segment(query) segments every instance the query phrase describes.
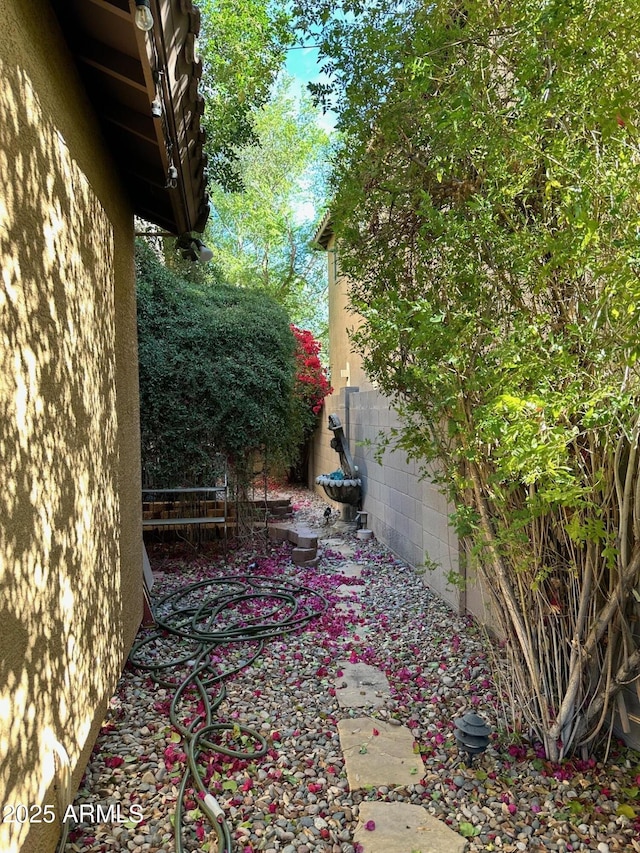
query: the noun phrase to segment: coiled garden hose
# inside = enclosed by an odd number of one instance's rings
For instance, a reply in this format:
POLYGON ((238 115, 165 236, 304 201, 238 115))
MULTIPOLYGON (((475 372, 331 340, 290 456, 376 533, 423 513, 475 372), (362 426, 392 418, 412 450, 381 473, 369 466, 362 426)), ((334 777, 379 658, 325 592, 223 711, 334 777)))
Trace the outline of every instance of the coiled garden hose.
POLYGON ((232 841, 229 827, 218 801, 207 789, 198 766, 199 755, 207 749, 237 759, 257 759, 267 754, 267 740, 257 731, 242 724, 212 721, 214 714, 226 697, 224 680, 253 663, 262 651, 267 640, 298 630, 323 613, 328 605, 326 598, 312 588, 283 579, 277 581, 262 575, 248 575, 241 580, 236 576, 224 576, 202 580, 177 589, 153 604, 156 627, 132 648, 129 659, 133 667, 147 671, 157 684, 175 690, 170 706, 170 722, 183 737, 188 764, 179 786, 174 824, 176 853, 184 853, 183 832, 184 801, 191 779, 201 795, 198 805, 217 834, 219 853, 232 853, 232 841), (222 647, 241 647, 249 643, 256 644, 249 656, 221 669, 215 652, 222 647), (215 736, 230 730, 234 737, 251 740, 256 747, 251 751, 234 749, 212 740, 215 736), (193 693, 200 700, 196 716, 187 724, 180 719, 180 704, 187 701, 194 702, 193 693), (176 638, 171 648, 166 647, 170 637, 176 638))

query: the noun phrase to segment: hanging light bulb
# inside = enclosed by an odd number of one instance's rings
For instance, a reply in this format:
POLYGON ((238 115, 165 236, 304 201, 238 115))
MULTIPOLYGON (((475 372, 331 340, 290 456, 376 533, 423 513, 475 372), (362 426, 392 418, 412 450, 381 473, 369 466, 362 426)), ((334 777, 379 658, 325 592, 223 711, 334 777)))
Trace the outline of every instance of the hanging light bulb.
POLYGON ((193 242, 195 245, 194 247, 196 252, 198 261, 203 264, 208 262, 213 259, 213 254, 212 250, 205 245, 199 238, 195 238, 193 242))
POLYGON ((180 252, 184 259, 204 264, 210 261, 213 257, 213 252, 198 238, 194 237, 188 232, 179 237, 176 243, 176 247, 180 252))
POLYGON ((153 17, 150 8, 150 0, 136 0, 135 23, 140 30, 147 31, 151 30, 154 24, 153 17))
POLYGON ((167 179, 166 188, 175 188, 177 185, 178 171, 172 161, 168 168, 167 175, 167 179))

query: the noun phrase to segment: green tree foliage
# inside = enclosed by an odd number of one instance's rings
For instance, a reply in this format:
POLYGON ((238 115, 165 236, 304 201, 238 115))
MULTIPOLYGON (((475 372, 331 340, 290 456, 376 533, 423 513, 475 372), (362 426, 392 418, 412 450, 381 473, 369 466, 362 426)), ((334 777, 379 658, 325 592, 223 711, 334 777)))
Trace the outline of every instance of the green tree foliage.
POLYGON ((326 259, 310 246, 319 211, 324 202, 328 136, 317 124, 317 113, 308 96, 294 98, 290 80, 283 79, 275 90, 272 99, 253 115, 252 128, 257 143, 237 150, 237 169, 243 189, 229 193, 221 183, 211 187, 211 215, 207 229, 207 240, 214 252, 214 261, 222 270, 226 280, 240 287, 260 288, 285 307, 293 321, 319 332, 323 321, 322 307, 325 301, 321 296, 326 287, 326 259))
POLYGON ((284 3, 272 0, 202 0, 199 4, 202 20, 199 41, 199 52, 203 65, 201 91, 205 99, 205 110, 203 124, 207 134, 207 151, 211 178, 227 188, 239 188, 240 184, 236 167, 236 149, 255 140, 251 118, 253 112, 268 100, 273 82, 284 61, 286 47, 291 41, 292 35, 284 3))
POLYGON ((353 278, 353 305, 366 320, 357 337, 369 372, 405 415, 399 444, 426 463, 437 461, 444 487, 457 504, 457 524, 504 636, 522 725, 537 732, 550 758, 558 759, 577 746, 592 747, 618 692, 640 674, 635 591, 640 583, 639 371, 640 253, 640 161, 637 106, 640 101, 640 34, 636 4, 585 0, 437 0, 433 2, 373 3, 345 3, 333 19, 334 4, 297 3, 305 27, 322 26, 323 49, 336 70, 332 85, 319 94, 335 99, 346 141, 338 157, 334 214, 343 270, 353 278))
POLYGON ((292 398, 295 368, 295 342, 285 311, 265 294, 218 283, 214 286, 189 283, 170 272, 147 245, 137 246, 138 320, 142 451, 144 475, 153 485, 165 487, 208 484, 218 453, 224 456, 239 475, 251 475, 254 455, 266 453, 269 458, 289 462, 290 450, 300 439, 292 418, 292 398))

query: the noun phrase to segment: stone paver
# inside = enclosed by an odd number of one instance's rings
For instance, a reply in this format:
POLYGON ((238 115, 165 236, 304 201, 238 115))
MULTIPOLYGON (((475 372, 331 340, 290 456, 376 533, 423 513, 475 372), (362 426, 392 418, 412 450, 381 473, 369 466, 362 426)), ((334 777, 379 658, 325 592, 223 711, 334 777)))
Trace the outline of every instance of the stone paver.
POLYGON ((359 616, 362 614, 363 610, 362 604, 357 597, 362 590, 362 586, 351 586, 346 584, 342 584, 336 588, 336 594, 343 600, 337 603, 337 608, 340 612, 349 613, 359 616))
POLYGON ((341 546, 345 547, 344 540, 337 538, 332 538, 332 534, 326 529, 323 534, 323 547, 327 548, 333 551, 340 551, 341 546))
POLYGON ((421 756, 414 752, 414 739, 410 731, 404 726, 395 726, 370 717, 340 720, 338 726, 341 748, 344 757, 348 783, 351 791, 368 786, 377 786, 411 785, 418 784, 424 775, 424 767, 421 756))
POLYGON ((340 554, 345 558, 352 557, 355 552, 354 547, 345 543, 343 539, 323 539, 322 544, 324 549, 328 549, 332 551, 340 554))
POLYGON ((453 831, 445 824, 429 814, 423 807, 403 803, 361 802, 359 809, 359 822, 354 835, 354 845, 359 843, 363 853, 463 853, 466 845, 465 839, 453 831), (372 820, 375 827, 369 830, 365 828, 372 820))
POLYGON ((377 707, 383 705, 385 699, 390 697, 390 689, 388 681, 384 673, 372 666, 362 663, 353 664, 348 661, 338 661, 337 666, 342 672, 342 676, 337 677, 335 682, 336 694, 340 707, 347 708, 377 707))
POLYGON ((344 613, 348 614, 350 613, 356 616, 360 616, 363 611, 361 604, 359 602, 351 600, 344 600, 336 603, 336 609, 344 613))
POLYGON ((356 585, 340 584, 336 590, 336 594, 341 597, 349 597, 354 595, 358 595, 363 589, 362 585, 356 585))
POLYGON ((344 576, 348 578, 360 578, 362 574, 363 568, 361 565, 352 562, 348 562, 343 566, 339 567, 337 573, 344 576))
MULTIPOLYGON (((421 756, 414 752, 414 739, 409 729, 369 717, 339 720, 338 731, 350 790, 382 786, 413 785, 419 783, 425 772, 421 756)), ((363 802, 360 806, 358 823, 353 841, 363 853, 463 853, 466 843, 464 839, 421 807, 405 803, 363 802)), ((337 661, 342 674, 335 682, 337 701, 342 708, 380 707, 390 695, 389 685, 384 672, 366 664, 337 661)), ((363 567, 347 560, 354 555, 354 549, 341 541, 330 538, 322 541, 322 547, 343 555, 347 562, 335 571, 347 580, 361 577, 363 567)), ((341 612, 359 615, 363 610, 357 598, 362 589, 362 585, 350 585, 347 581, 335 590, 342 600, 335 605, 341 612)), ((353 629, 363 640, 368 629, 358 626, 353 629)))

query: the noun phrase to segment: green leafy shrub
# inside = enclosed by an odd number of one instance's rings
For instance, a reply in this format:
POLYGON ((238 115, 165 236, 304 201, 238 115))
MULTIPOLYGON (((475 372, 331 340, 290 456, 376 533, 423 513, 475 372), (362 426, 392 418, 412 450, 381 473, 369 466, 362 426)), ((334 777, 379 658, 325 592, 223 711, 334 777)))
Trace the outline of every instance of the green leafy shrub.
POLYGON ((216 465, 216 456, 221 453, 236 471, 251 472, 255 454, 266 453, 269 458, 287 461, 299 438, 292 417, 295 342, 284 310, 262 292, 240 289, 217 282, 197 285, 179 278, 161 264, 152 250, 142 244, 137 250, 138 322, 142 455, 145 482, 161 487, 206 484, 216 465))

